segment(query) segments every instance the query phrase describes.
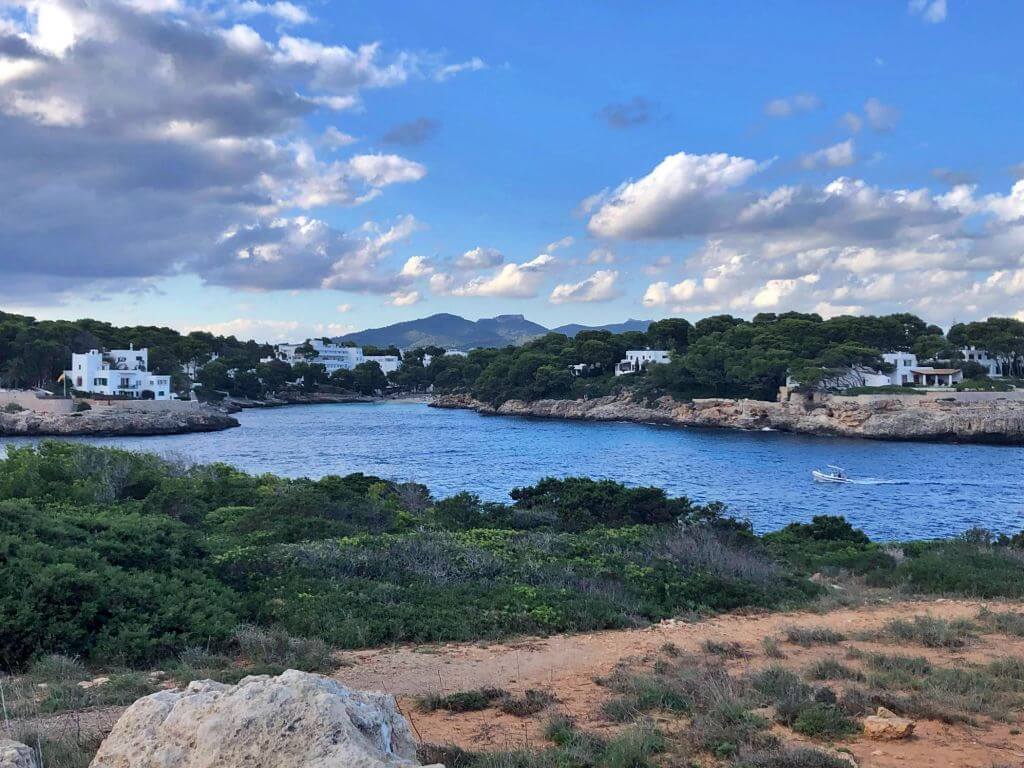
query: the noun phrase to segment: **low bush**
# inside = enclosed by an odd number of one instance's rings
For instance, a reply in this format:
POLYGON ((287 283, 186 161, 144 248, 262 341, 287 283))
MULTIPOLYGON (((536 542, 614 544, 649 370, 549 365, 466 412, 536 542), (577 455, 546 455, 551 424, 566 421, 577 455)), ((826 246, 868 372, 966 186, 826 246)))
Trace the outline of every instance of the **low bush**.
POLYGON ((775 659, 785 659, 786 655, 779 643, 775 638, 765 637, 762 640, 762 648, 765 655, 770 658, 775 659))
POLYGON ((665 749, 665 739, 657 729, 647 724, 633 725, 607 741, 579 731, 568 719, 560 718, 547 726, 546 734, 556 746, 550 748, 474 753, 452 746, 420 745, 417 756, 423 764, 441 763, 450 768, 574 768, 653 768, 653 759, 665 749))
POLYGON ((527 689, 523 696, 505 695, 500 701, 499 709, 504 713, 520 717, 525 717, 539 713, 555 703, 556 699, 553 695, 547 692, 534 689, 527 689))
POLYGON ((1024 613, 1012 611, 992 611, 984 607, 977 616, 977 622, 993 631, 1008 635, 1019 637, 1024 637, 1024 613))
POLYGON ((786 640, 791 643, 805 647, 817 645, 836 645, 846 640, 846 635, 826 627, 802 627, 792 626, 787 628, 785 632, 786 640))
POLYGON ((97 735, 82 735, 75 729, 66 729, 59 733, 46 732, 30 729, 16 729, 4 736, 32 747, 35 752, 38 765, 48 768, 88 768, 100 746, 103 737, 97 735))
POLYGON ((798 746, 796 747, 780 747, 742 754, 734 764, 734 768, 850 768, 851 764, 849 760, 812 748, 798 746))
POLYGON ((625 722, 634 718, 640 713, 658 710, 676 713, 685 713, 691 711, 693 707, 692 688, 686 679, 679 677, 671 671, 666 674, 634 674, 623 671, 618 671, 604 682, 612 690, 620 694, 619 698, 608 700, 601 708, 607 718, 617 722, 625 722))
POLYGON ((266 670, 261 672, 250 671, 250 674, 278 674, 286 669, 298 669, 303 671, 324 673, 333 671, 340 665, 333 656, 330 648, 321 638, 304 638, 291 636, 281 628, 273 628, 267 629, 254 626, 244 626, 235 631, 234 640, 239 652, 252 668, 266 670))
POLYGON ((990 546, 974 541, 961 540, 903 545, 908 557, 899 565, 899 576, 908 591, 929 594, 946 594, 988 599, 1003 597, 1016 599, 1024 596, 1024 553, 1007 547, 990 546))
POLYGON ((839 680, 860 681, 864 679, 863 673, 842 663, 835 658, 830 656, 819 660, 810 666, 806 675, 813 680, 835 681, 839 680))
POLYGON ((793 722, 792 727, 794 731, 813 738, 836 740, 847 737, 859 730, 857 723, 852 720, 837 705, 815 702, 802 707, 793 722))
POLYGON ((911 620, 897 619, 887 622, 882 631, 884 635, 901 642, 917 643, 930 648, 942 648, 955 649, 965 647, 974 637, 975 625, 968 620, 945 620, 926 615, 916 615, 911 620))
POLYGON ((421 711, 426 712, 441 710, 457 713, 485 710, 491 707, 497 702, 510 696, 504 689, 487 687, 448 694, 433 693, 417 698, 417 706, 421 711))
POLYGON ((765 741, 766 731, 769 724, 767 720, 751 711, 749 705, 740 699, 725 695, 716 695, 714 701, 695 715, 691 722, 691 736, 698 745, 720 759, 736 756, 744 747, 761 746, 765 741))
POLYGON ((705 640, 702 644, 702 649, 706 654, 718 656, 724 659, 741 659, 749 657, 750 654, 746 651, 740 643, 733 641, 723 641, 705 640))

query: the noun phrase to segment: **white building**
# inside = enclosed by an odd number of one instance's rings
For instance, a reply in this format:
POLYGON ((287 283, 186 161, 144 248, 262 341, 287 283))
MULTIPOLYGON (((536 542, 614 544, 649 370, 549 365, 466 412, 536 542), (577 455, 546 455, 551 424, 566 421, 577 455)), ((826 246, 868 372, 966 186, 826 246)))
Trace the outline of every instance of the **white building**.
POLYGON ((148 369, 148 349, 126 349, 105 351, 91 350, 86 353, 72 355, 71 368, 64 372, 64 382, 75 390, 101 395, 145 399, 165 400, 172 399, 170 376, 151 374, 148 369))
POLYGON ((341 345, 319 339, 312 339, 302 344, 281 344, 276 347, 276 358, 291 365, 300 362, 308 362, 325 366, 328 376, 341 369, 350 370, 365 362, 376 362, 385 374, 397 370, 401 362, 399 357, 390 355, 366 356, 361 347, 341 345), (307 357, 297 350, 307 344, 317 353, 313 356, 307 357))
POLYGON ((329 375, 340 369, 351 370, 365 361, 362 348, 357 347, 340 345, 329 342, 325 343, 322 339, 312 339, 302 344, 281 344, 276 347, 278 359, 291 365, 300 362, 308 362, 323 365, 329 375), (318 354, 308 357, 296 352, 300 347, 304 347, 306 343, 318 354))
POLYGON ((614 375, 618 376, 635 373, 645 370, 650 364, 667 364, 670 360, 670 353, 665 350, 651 350, 626 350, 626 357, 615 366, 614 375))
MULTIPOLYGON (((467 357, 469 353, 454 349, 445 349, 441 356, 450 356, 467 357)), ((428 367, 437 356, 430 355, 429 353, 424 353, 422 360, 423 367, 428 367)))
POLYGON ((882 355, 883 360, 894 367, 894 371, 889 374, 877 374, 889 379, 883 383, 869 383, 865 386, 884 386, 889 385, 900 386, 914 383, 913 369, 919 365, 915 353, 902 352, 889 352, 882 355))
POLYGON ((370 356, 363 356, 363 362, 377 362, 384 374, 398 370, 401 363, 400 357, 390 355, 370 356))
POLYGON ((987 351, 978 349, 973 346, 962 348, 959 350, 964 360, 977 363, 988 369, 987 376, 991 378, 1002 378, 999 361, 992 357, 987 351))
POLYGON ((914 386, 933 387, 950 387, 963 380, 963 374, 961 370, 957 368, 947 368, 919 367, 912 370, 914 386))

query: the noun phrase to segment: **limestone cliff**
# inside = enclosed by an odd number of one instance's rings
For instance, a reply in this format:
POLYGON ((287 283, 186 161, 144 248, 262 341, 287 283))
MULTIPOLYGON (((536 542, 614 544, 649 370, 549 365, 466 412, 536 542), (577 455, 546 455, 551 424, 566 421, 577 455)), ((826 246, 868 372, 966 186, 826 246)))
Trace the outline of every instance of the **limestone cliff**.
POLYGON ((741 399, 710 399, 681 402, 665 396, 650 404, 634 402, 629 394, 584 400, 508 401, 496 408, 462 394, 437 397, 431 405, 444 408, 468 408, 487 414, 604 421, 623 421, 681 426, 754 430, 768 429, 798 433, 890 440, 968 442, 1007 444, 1024 444, 1024 400, 997 400, 970 403, 905 397, 869 402, 848 398, 833 398, 821 403, 786 402, 782 403, 741 399))

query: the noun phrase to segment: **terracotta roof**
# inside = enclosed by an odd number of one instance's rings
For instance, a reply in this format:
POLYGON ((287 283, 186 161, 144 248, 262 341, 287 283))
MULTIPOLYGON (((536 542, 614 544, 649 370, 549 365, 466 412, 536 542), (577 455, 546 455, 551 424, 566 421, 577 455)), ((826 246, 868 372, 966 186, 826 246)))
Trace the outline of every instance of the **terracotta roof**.
POLYGON ((946 375, 959 373, 961 369, 947 369, 925 368, 915 368, 911 369, 913 373, 931 374, 946 375))

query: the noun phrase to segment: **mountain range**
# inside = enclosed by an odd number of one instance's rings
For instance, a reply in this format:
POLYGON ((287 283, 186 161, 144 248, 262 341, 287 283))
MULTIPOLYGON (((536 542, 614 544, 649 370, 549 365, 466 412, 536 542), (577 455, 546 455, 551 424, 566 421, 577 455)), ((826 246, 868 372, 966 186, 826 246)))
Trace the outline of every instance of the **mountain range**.
POLYGON ((625 322, 598 326, 586 326, 578 324, 569 324, 550 329, 528 320, 522 315, 503 315, 472 321, 450 313, 439 313, 427 317, 364 330, 337 337, 336 341, 350 341, 358 344, 383 347, 394 345, 404 349, 432 345, 453 349, 466 350, 479 347, 499 347, 517 345, 551 332, 574 336, 582 330, 609 330, 616 333, 627 331, 645 331, 651 321, 629 319, 625 322))

